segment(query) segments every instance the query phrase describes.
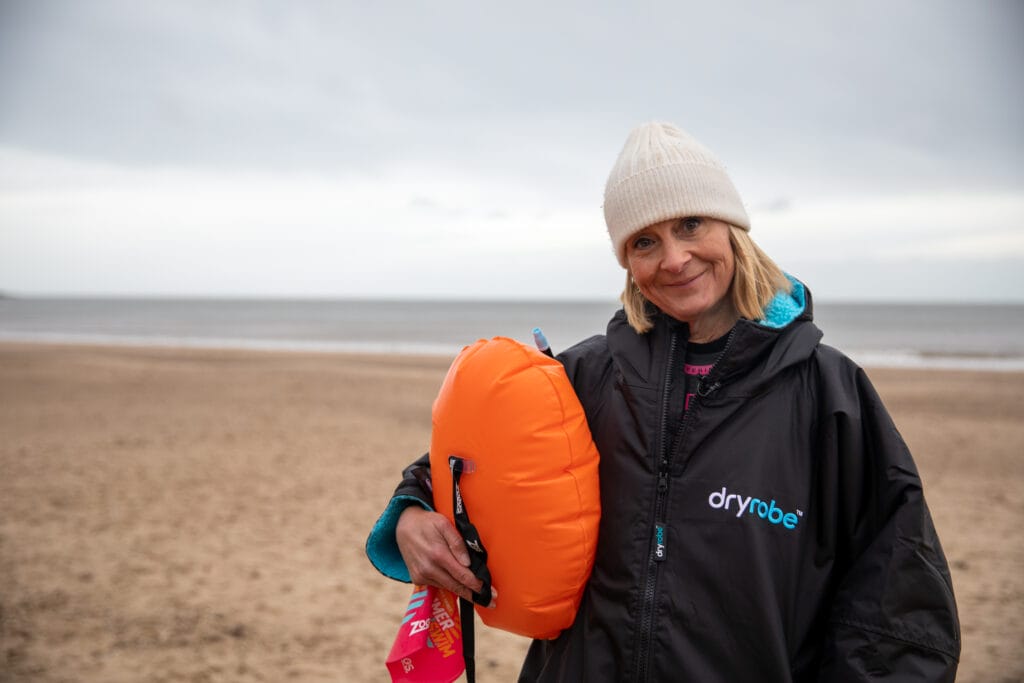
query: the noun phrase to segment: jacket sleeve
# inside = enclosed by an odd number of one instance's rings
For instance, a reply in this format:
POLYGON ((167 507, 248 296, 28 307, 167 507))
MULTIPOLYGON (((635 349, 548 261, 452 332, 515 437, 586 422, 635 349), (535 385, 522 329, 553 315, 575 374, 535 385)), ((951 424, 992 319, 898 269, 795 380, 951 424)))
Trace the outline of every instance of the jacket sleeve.
POLYGON ((923 495, 921 482, 909 451, 869 380, 862 370, 848 361, 832 366, 834 371, 823 370, 820 400, 826 404, 820 434, 823 455, 818 474, 819 503, 826 509, 823 518, 835 521, 819 527, 819 547, 834 548, 836 566, 841 573, 830 611, 818 679, 831 682, 876 680, 954 681, 960 650, 960 630, 949 570, 923 495))
POLYGON ((409 505, 419 505, 428 510, 433 510, 433 502, 431 486, 429 452, 416 460, 403 470, 403 477, 387 506, 373 527, 366 542, 365 550, 370 561, 381 573, 390 578, 406 582, 411 582, 409 572, 398 548, 395 532, 399 516, 409 505))

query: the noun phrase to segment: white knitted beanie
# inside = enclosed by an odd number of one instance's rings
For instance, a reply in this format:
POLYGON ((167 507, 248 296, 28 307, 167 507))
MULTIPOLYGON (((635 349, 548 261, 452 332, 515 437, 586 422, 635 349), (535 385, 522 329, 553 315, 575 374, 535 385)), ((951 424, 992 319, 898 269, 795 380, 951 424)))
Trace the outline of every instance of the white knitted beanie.
POLYGON ((604 213, 608 230, 620 265, 626 267, 625 245, 628 238, 642 228, 673 218, 693 216, 713 218, 749 230, 750 222, 739 195, 721 163, 713 153, 685 132, 668 123, 648 123, 635 128, 630 134, 610 174, 605 188, 604 213))

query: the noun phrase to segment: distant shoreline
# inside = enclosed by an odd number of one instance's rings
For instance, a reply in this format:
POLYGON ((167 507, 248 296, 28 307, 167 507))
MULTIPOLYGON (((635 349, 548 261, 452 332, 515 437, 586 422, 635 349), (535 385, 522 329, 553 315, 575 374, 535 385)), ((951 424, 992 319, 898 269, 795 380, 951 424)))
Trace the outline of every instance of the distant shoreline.
MULTIPOLYGON (((133 335, 105 335, 46 333, 16 333, 0 332, 0 344, 11 345, 17 344, 123 348, 128 347, 160 349, 185 349, 231 351, 250 351, 276 353, 300 353, 385 356, 409 356, 443 358, 454 358, 463 346, 434 343, 414 343, 387 341, 313 341, 309 340, 176 337, 133 335)), ((874 350, 864 351, 840 349, 861 366, 867 368, 922 370, 974 371, 1008 373, 1024 372, 1024 357, 1015 355, 975 353, 947 354, 925 351, 891 350, 874 350)))

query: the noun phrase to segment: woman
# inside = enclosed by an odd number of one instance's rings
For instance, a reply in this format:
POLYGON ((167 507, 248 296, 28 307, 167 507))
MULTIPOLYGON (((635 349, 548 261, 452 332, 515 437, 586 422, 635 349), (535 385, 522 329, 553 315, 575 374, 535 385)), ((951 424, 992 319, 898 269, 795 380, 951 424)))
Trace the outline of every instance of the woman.
MULTIPOLYGON (((808 289, 782 272, 751 240, 744 206, 723 167, 710 151, 671 124, 646 124, 632 131, 606 185, 604 213, 618 262, 628 271, 622 309, 610 321, 606 334, 583 341, 559 356, 581 401, 600 454, 602 515, 595 566, 574 624, 553 641, 534 641, 519 678, 525 681, 765 681, 953 680, 959 654, 959 628, 948 568, 928 512, 912 457, 863 371, 838 351, 820 344, 808 289)), ((479 588, 458 535, 445 518, 430 511, 430 494, 422 485, 428 464, 422 459, 411 466, 367 544, 371 558, 386 574, 447 587, 464 596, 479 588)))

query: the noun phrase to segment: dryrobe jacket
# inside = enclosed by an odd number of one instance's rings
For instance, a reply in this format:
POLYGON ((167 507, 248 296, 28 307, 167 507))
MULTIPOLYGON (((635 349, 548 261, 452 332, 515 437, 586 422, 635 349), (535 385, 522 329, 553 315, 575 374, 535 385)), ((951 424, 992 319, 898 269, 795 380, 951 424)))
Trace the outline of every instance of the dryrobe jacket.
MULTIPOLYGON (((649 333, 636 335, 620 310, 610 321, 606 335, 590 338, 559 355, 585 410, 600 455, 601 519, 595 565, 574 623, 555 640, 533 642, 521 673, 520 681, 724 681, 954 681, 960 646, 959 626, 948 567, 930 517, 912 457, 864 372, 839 352, 820 343, 809 292, 797 281, 792 294, 776 296, 762 321, 739 320, 712 372, 704 377, 682 420, 672 420, 687 342, 687 326, 660 314, 649 333)), ((368 542, 368 551, 378 568, 397 578, 409 578, 394 543, 394 520, 409 501, 431 504, 422 458, 411 466, 368 542)))

